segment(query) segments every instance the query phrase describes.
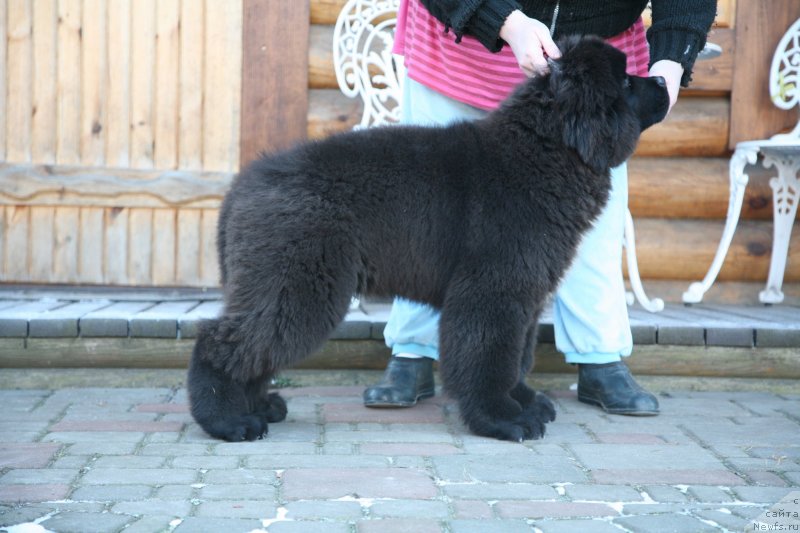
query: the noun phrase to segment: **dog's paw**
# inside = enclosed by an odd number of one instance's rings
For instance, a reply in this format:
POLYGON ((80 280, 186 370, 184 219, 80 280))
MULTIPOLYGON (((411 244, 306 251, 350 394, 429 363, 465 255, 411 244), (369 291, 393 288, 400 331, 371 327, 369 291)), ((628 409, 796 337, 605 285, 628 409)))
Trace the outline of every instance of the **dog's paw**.
POLYGON ((520 442, 527 440, 535 440, 544 436, 547 423, 555 420, 555 410, 553 405, 547 397, 541 394, 535 393, 534 398, 525 405, 520 406, 516 399, 509 402, 509 408, 499 412, 495 410, 484 413, 476 412, 465 414, 464 418, 471 430, 476 434, 501 440, 520 442))
POLYGON ((264 417, 266 421, 271 423, 283 421, 286 418, 288 411, 285 401, 278 393, 269 393, 266 399, 261 402, 256 412, 260 415, 264 417))
POLYGON ((537 392, 533 407, 538 417, 546 422, 553 422, 556 418, 556 411, 554 406, 550 399, 543 394, 537 392))
POLYGON ((211 436, 231 442, 253 441, 261 438, 267 434, 268 430, 268 424, 266 419, 263 415, 257 414, 244 414, 242 415, 230 417, 228 420, 215 422, 207 431, 211 436))

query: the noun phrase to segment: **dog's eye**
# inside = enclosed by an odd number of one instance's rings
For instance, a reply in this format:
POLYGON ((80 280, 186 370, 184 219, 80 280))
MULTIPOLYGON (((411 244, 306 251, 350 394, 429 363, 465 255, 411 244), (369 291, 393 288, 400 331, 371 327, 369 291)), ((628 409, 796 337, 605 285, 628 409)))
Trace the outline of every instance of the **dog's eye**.
POLYGON ((630 80, 628 77, 625 77, 623 81, 623 88, 625 89, 629 89, 631 85, 630 80))

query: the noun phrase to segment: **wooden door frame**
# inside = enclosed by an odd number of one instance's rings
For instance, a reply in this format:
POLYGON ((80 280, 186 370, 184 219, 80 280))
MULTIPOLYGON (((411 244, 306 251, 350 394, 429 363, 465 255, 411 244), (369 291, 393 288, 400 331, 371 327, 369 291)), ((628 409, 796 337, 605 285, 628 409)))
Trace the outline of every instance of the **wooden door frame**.
POLYGON ((263 151, 272 151, 286 148, 307 137, 310 10, 310 0, 243 0, 243 39, 240 150, 240 168, 263 151))

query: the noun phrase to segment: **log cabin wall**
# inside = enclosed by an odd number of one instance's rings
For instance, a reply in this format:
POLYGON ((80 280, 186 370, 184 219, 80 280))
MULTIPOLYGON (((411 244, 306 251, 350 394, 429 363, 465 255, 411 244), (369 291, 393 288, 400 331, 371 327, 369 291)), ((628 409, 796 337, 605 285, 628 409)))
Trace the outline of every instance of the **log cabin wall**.
POLYGON ((242 3, 216 0, 0 0, 0 203, 0 278, 3 282, 132 285, 215 285, 218 277, 214 247, 218 200, 238 166, 241 90, 242 3))
MULTIPOLYGON (((261 150, 279 149, 303 138, 317 139, 352 127, 359 120, 361 103, 339 93, 332 65, 333 23, 346 0, 279 1, 275 0, 0 0, 0 209, 0 281, 153 286, 216 286, 215 229, 219 201, 234 172, 261 150)), ((766 86, 770 57, 784 29, 800 14, 797 0, 769 0, 768 17, 760 0, 719 0, 718 18, 709 40, 723 46, 722 57, 697 63, 692 89, 685 90, 667 121, 646 132, 630 165, 630 207, 635 219, 640 268, 645 280, 699 280, 711 263, 722 229, 728 201, 728 159, 731 147, 749 133, 755 138, 775 133, 787 114, 768 124, 758 118, 774 112, 766 99, 757 99, 755 86, 766 86), (742 46, 736 32, 753 42, 742 46)), ((763 282, 767 275, 771 242, 771 194, 766 175, 753 174, 741 222, 719 279, 763 282)), ((791 247, 785 280, 800 281, 800 246, 791 247)))

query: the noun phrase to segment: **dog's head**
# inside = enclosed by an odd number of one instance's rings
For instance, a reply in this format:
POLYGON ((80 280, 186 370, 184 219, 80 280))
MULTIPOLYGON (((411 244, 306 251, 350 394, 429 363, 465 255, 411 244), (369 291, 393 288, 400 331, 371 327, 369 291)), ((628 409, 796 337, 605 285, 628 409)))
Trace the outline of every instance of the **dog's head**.
POLYGON ((633 154, 641 132, 665 118, 669 106, 669 96, 663 78, 630 76, 626 72, 626 55, 597 37, 579 37, 571 36, 558 41, 563 57, 550 62, 549 82, 563 131, 563 139, 566 145, 574 149, 585 163, 596 170, 601 171, 621 164, 633 154))

